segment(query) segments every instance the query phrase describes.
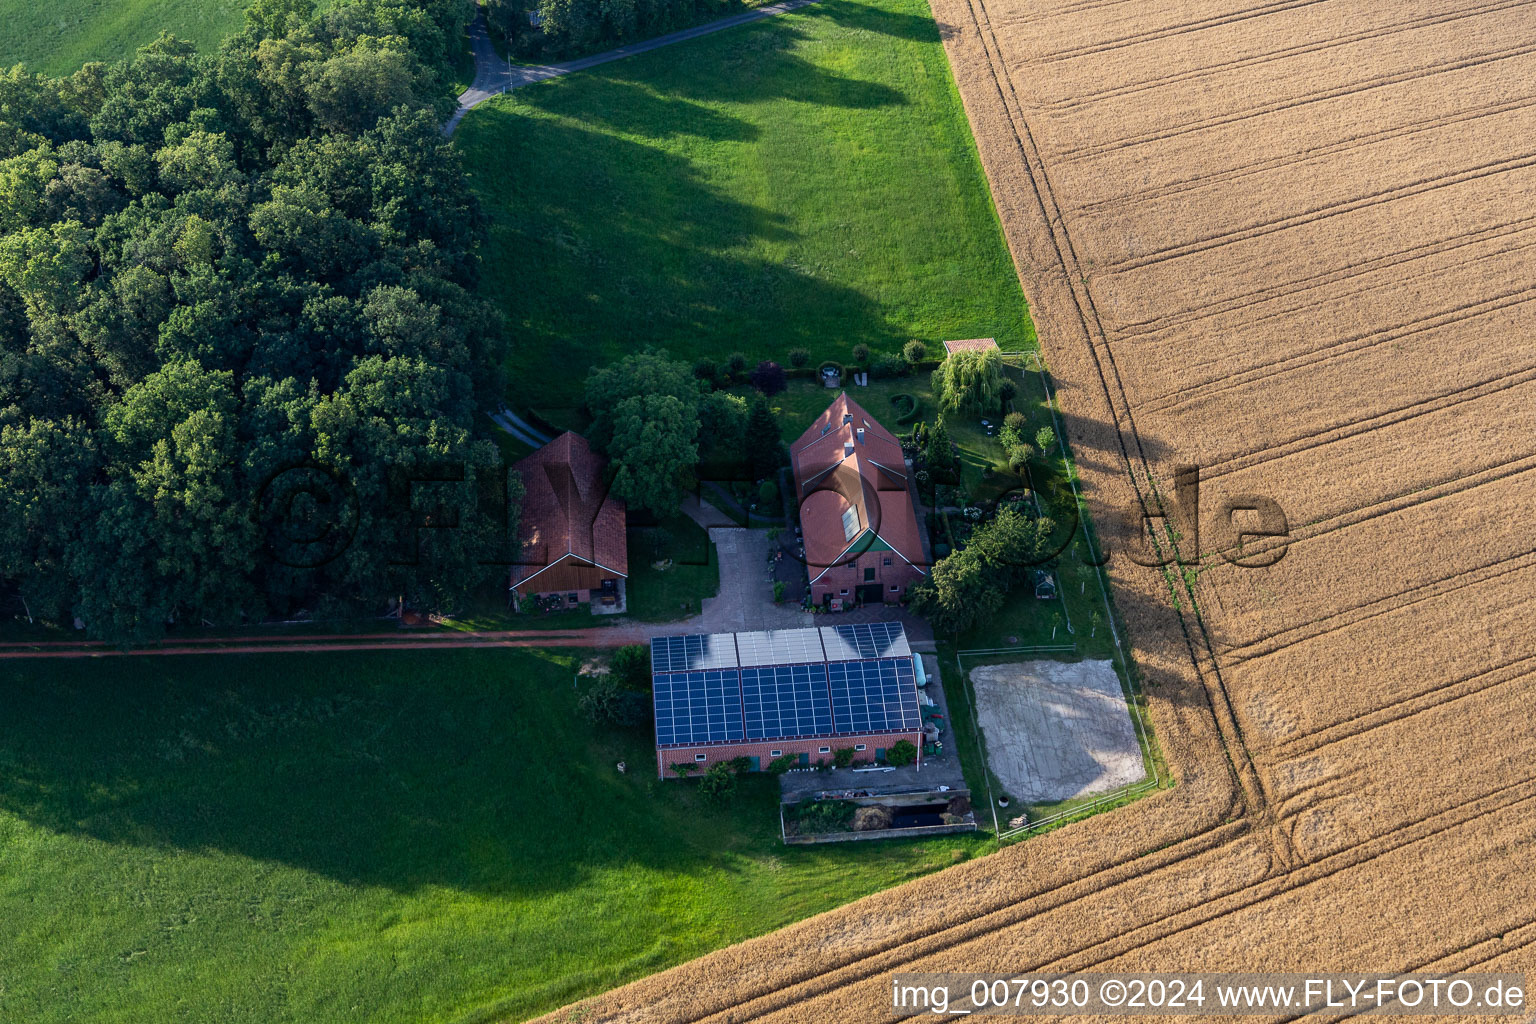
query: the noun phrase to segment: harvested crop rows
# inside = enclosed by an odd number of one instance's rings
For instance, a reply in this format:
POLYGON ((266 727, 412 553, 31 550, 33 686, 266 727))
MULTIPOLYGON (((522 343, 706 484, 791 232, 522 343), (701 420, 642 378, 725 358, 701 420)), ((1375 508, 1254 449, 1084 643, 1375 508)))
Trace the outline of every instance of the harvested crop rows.
MULTIPOLYGON (((1134 0, 936 0, 934 7, 1066 416, 1100 532, 1119 550, 1110 571, 1178 788, 594 999, 595 1019, 619 1021, 885 1020, 891 970, 1536 970, 1536 536, 1527 517, 1536 500, 1536 34, 1536 5, 1517 2, 1317 0, 1138 2, 1134 0), (1142 567, 1125 557, 1135 513, 1171 495, 1175 464, 1200 465, 1205 554, 1223 497, 1264 494, 1285 510, 1293 540, 1277 565, 1242 569, 1208 557, 1197 577, 1142 567)), ((1178 544, 1190 554, 1194 534, 1184 522, 1178 544)))

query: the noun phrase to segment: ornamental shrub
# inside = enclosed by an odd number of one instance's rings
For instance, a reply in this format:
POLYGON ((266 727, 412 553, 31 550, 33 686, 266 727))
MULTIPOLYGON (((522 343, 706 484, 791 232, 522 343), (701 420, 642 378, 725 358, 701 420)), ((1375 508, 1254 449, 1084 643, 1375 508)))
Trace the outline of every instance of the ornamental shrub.
POLYGON ((795 767, 798 761, 798 755, 791 753, 772 759, 769 763, 766 770, 773 775, 781 775, 795 767))
POLYGON ((735 795, 737 788, 736 776, 727 763, 721 762, 713 765, 705 772, 699 784, 700 792, 707 799, 716 804, 725 804, 735 795))
MULTIPOLYGON (((890 401, 896 411, 895 422, 899 425, 905 425, 916 420, 921 410, 921 404, 914 394, 906 393, 898 393, 890 396, 890 401)), ((917 429, 914 428, 913 436, 914 442, 921 444, 917 429)))

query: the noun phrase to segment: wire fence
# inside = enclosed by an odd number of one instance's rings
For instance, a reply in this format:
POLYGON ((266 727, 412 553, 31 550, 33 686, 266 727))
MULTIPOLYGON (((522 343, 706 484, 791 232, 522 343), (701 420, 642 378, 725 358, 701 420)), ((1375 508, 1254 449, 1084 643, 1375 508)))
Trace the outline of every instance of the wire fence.
MULTIPOLYGON (((966 693, 971 725, 984 762, 983 773, 994 824, 994 834, 999 843, 1015 840, 1070 819, 1091 814, 1098 808, 1135 797, 1162 787, 1166 784, 1150 732, 1144 719, 1145 711, 1136 700, 1130 677, 1131 660, 1117 625, 1103 566, 1099 560, 1093 535, 1088 523, 1075 467, 1068 456, 1065 429, 1060 416, 1056 398, 1038 352, 1028 353, 1041 385, 1058 440, 1058 451, 1065 475, 1077 504, 1090 560, 1093 564, 1112 641, 1125 672, 1124 688, 1127 706, 1149 774, 1148 778, 1110 791, 1046 817, 1004 830, 998 819, 996 797, 992 787, 992 771, 987 761, 986 742, 980 727, 975 697, 965 665, 966 657, 975 658, 1077 653, 1077 644, 987 648, 957 651, 956 659, 966 693)), ((1027 367, 1019 366, 1021 375, 1027 373, 1027 367)))
POLYGON ((1006 655, 1011 656, 1053 653, 1075 653, 1077 644, 1022 648, 1016 647, 974 649, 955 652, 957 664, 965 691, 971 726, 983 759, 983 774, 994 825, 994 836, 1000 843, 1022 838, 1031 833, 1074 817, 1086 815, 1103 806, 1161 788, 1165 783, 1144 717, 1144 711, 1134 699, 1128 683, 1124 688, 1126 704, 1149 775, 1146 779, 1097 795, 1091 800, 1065 809, 1055 814, 1004 830, 998 817, 996 795, 992 787, 992 771, 987 757, 986 742, 979 723, 974 689, 971 685, 965 663, 965 658, 979 659, 1006 655))

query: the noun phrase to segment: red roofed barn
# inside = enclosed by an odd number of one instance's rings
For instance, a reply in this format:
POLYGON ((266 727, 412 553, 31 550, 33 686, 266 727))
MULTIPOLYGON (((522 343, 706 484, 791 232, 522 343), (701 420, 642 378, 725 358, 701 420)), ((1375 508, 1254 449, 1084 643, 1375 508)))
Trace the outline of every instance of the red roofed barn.
POLYGON ((519 532, 520 562, 511 572, 511 586, 519 598, 558 596, 570 606, 595 600, 609 606, 623 603, 623 582, 627 577, 626 515, 623 503, 609 496, 603 477, 604 462, 580 435, 567 431, 513 466, 520 475, 526 489, 519 532))
POLYGON ((909 490, 903 452, 898 439, 843 393, 791 447, 791 459, 814 603, 891 602, 901 599, 909 586, 927 575, 921 537, 909 490))

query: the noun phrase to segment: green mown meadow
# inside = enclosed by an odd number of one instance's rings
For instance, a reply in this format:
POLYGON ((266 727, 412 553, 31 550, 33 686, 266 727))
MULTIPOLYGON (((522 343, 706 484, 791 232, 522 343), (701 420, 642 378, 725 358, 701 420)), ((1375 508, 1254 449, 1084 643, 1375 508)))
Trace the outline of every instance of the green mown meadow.
POLYGON ((0 68, 24 61, 31 70, 64 77, 91 60, 109 62, 131 55, 137 48, 154 40, 164 30, 208 50, 241 28, 248 0, 50 0, 0 0, 0 68))
POLYGON ((786 849, 779 841, 776 786, 768 777, 747 778, 734 803, 722 808, 701 801, 693 782, 655 780, 649 730, 617 732, 589 725, 576 711, 575 654, 510 651, 368 653, 7 662, 0 670, 0 979, 0 1020, 23 1022, 401 1022, 519 1020, 950 864, 983 846, 979 838, 786 849))
POLYGON ((804 10, 509 93, 470 113, 454 136, 489 220, 491 240, 483 251, 487 293, 506 310, 515 348, 509 362, 511 398, 520 405, 555 411, 577 404, 587 370, 645 345, 662 346, 681 359, 733 353, 784 361, 790 348, 806 347, 814 357, 846 360, 856 344, 897 351, 907 339, 993 336, 1008 351, 1033 347, 1034 333, 935 25, 923 0, 826 0, 804 10))

